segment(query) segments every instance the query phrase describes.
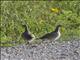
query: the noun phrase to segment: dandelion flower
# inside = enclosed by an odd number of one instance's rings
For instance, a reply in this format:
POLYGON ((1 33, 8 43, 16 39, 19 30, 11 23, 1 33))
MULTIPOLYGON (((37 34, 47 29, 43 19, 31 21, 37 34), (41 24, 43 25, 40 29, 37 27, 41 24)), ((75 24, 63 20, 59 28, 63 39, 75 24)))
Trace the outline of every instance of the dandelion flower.
POLYGON ((60 11, 60 9, 56 8, 52 8, 51 11, 57 13, 61 12, 60 11))

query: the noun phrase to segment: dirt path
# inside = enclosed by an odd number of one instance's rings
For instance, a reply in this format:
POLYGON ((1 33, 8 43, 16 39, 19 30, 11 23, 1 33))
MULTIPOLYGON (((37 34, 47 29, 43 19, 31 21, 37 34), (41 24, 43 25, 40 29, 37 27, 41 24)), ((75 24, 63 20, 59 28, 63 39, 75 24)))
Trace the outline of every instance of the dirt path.
POLYGON ((80 60, 80 40, 79 39, 77 40, 78 39, 75 40, 61 43, 57 42, 53 43, 42 43, 36 46, 31 46, 33 47, 29 46, 26 46, 25 44, 13 47, 9 47, 1 48, 1 60, 80 60))

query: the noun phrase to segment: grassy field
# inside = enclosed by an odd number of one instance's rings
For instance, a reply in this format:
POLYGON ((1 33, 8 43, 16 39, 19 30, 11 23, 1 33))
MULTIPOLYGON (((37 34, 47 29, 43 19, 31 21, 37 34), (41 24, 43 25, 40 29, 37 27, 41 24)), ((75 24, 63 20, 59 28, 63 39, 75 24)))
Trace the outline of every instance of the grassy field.
POLYGON ((24 30, 25 29, 21 26, 24 24, 27 24, 29 28, 29 29, 33 35, 34 34, 37 37, 43 36, 45 34, 54 30, 56 25, 60 24, 62 25, 62 29, 61 30, 62 36, 60 40, 63 41, 65 41, 69 39, 74 37, 79 38, 80 36, 80 1, 1 1, 1 12, 0 16, 1 20, 0 25, 1 23, 0 27, 0 31, 1 35, 0 36, 1 40, 0 38, 1 42, 1 46, 11 46, 24 43, 24 41, 22 37, 21 36, 21 35, 24 30))

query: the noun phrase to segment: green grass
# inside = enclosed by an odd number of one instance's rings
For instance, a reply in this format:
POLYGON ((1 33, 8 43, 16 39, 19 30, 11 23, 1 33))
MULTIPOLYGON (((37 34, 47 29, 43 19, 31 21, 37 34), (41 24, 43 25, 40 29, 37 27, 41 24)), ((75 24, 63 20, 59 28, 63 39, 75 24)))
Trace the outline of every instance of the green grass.
POLYGON ((47 33, 48 32, 50 32, 54 30, 56 25, 61 24, 63 26, 61 31, 62 35, 61 40, 64 41, 62 40, 67 40, 71 38, 75 37, 79 38, 80 36, 80 1, 1 1, 1 12, 0 16, 1 20, 0 25, 1 23, 0 28, 1 35, 0 36, 1 40, 0 38, 1 42, 1 46, 11 46, 24 43, 24 41, 22 37, 21 36, 21 35, 24 30, 25 29, 21 26, 24 24, 27 24, 29 27, 29 29, 33 35, 34 34, 37 37, 39 37, 47 33), (59 8, 60 10, 60 12, 58 13, 54 13, 56 12, 51 11, 51 8, 59 8), (15 44, 13 43, 14 41, 15 43, 15 44))

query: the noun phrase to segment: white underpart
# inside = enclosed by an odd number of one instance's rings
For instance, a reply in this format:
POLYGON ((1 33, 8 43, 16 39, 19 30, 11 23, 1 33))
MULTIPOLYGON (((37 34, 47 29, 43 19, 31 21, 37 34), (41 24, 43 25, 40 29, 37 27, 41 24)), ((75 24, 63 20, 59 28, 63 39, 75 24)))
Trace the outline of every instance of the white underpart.
POLYGON ((31 35, 33 38, 28 42, 30 43, 34 41, 35 39, 35 37, 32 33, 31 35))
POLYGON ((61 35, 59 29, 57 33, 58 33, 58 35, 55 39, 55 40, 59 39, 61 35))

